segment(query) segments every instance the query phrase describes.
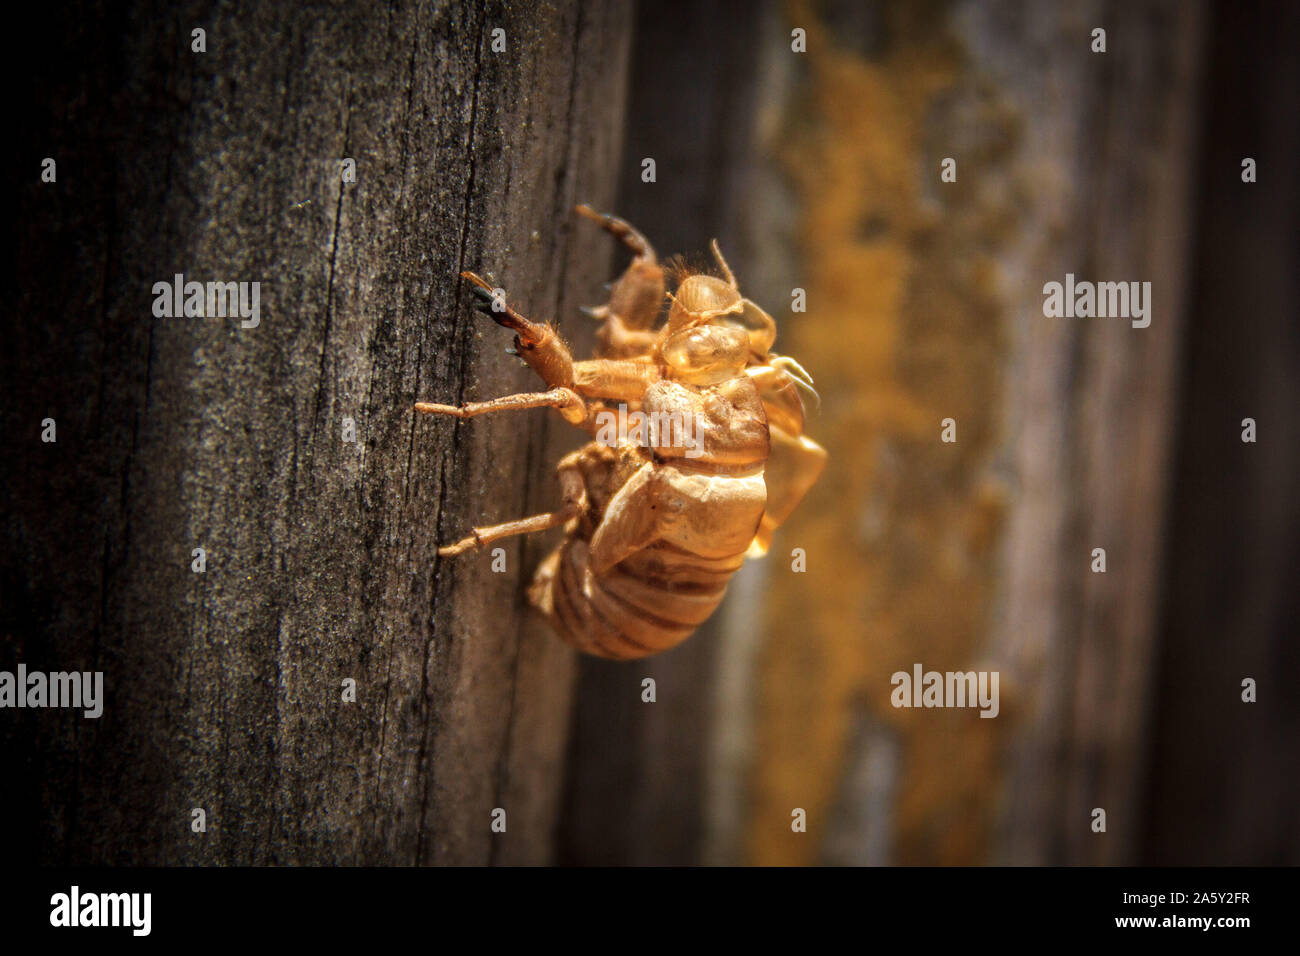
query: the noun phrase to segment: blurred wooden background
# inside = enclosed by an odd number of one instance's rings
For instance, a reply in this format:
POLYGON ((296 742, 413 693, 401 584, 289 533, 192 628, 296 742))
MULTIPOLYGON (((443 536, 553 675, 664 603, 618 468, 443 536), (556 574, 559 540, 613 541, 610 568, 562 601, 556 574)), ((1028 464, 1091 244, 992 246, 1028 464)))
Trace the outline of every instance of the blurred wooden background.
POLYGON ((716 233, 748 291, 780 318, 779 350, 794 355, 814 374, 823 400, 809 431, 832 450, 831 467, 768 556, 738 577, 722 613, 688 646, 638 667, 582 662, 558 853, 570 863, 1064 863, 1297 861, 1296 699, 1284 681, 1294 629, 1296 392, 1294 128, 1296 15, 1279 6, 1155 3, 830 3, 692 4, 666 17, 662 5, 641 6, 633 52, 620 209, 666 249, 699 251, 716 233), (888 676, 917 662, 938 670, 996 669, 1001 672, 1002 715, 892 709, 888 676), (1116 320, 1043 318, 1041 285, 1065 275, 1153 282, 1154 320, 1146 330, 1116 320), (1267 444, 1241 444, 1243 408, 1274 422, 1267 444), (1264 673, 1274 699, 1241 704, 1240 678, 1264 673), (1245 154, 1274 170, 1266 183, 1239 181, 1245 154), (642 674, 658 680, 659 702, 646 706, 635 691, 642 674), (807 549, 808 573, 790 572, 790 548, 807 549), (657 159, 658 183, 638 179, 641 157, 657 159), (939 182, 942 158, 957 158, 957 183, 939 182), (958 443, 939 443, 940 421, 956 419, 958 443), (792 288, 806 289, 808 312, 790 314, 792 288), (1106 548, 1107 573, 1090 572, 1092 548, 1106 548), (790 831, 794 807, 808 811, 808 833, 790 831), (808 53, 791 54, 792 29, 806 30, 808 53), (1107 810, 1107 833, 1091 832, 1092 808, 1107 810), (1107 52, 1091 52, 1091 31, 1107 30, 1107 52))

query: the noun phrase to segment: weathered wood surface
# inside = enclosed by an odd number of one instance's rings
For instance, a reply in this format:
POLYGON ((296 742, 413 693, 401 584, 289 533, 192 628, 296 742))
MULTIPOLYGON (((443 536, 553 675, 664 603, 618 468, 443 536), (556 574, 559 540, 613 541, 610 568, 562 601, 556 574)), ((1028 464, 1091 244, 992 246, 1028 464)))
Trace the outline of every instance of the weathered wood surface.
POLYGON ((610 242, 569 214, 575 201, 610 205, 619 150, 630 13, 622 4, 255 5, 245 8, 139 3, 120 13, 89 6, 43 11, 44 29, 29 32, 43 66, 26 81, 19 124, 25 166, 19 200, 18 298, 5 358, 3 424, 18 446, 6 464, 3 665, 105 671, 108 703, 99 721, 57 711, 6 713, 3 732, 32 805, 23 827, 42 861, 171 864, 544 862, 550 855, 574 661, 562 644, 528 631, 520 598, 526 544, 508 543, 508 574, 491 574, 488 556, 440 562, 434 547, 482 519, 500 520, 549 508, 555 429, 543 412, 462 423, 414 417, 415 399, 457 402, 534 388, 529 374, 504 352, 511 337, 470 311, 460 269, 492 270, 525 311, 575 326, 574 306, 598 300, 610 242), (237 319, 153 317, 151 285, 177 272, 192 280, 261 281, 260 326, 242 329, 237 319), (35 182, 42 156, 57 158, 57 184, 35 182), (57 444, 39 442, 40 421, 57 419, 57 444), (507 809, 507 834, 489 832, 494 807, 507 809), (206 29, 207 53, 190 52, 193 27, 206 29), (207 833, 191 832, 191 808, 206 810, 207 833), (190 571, 194 547, 207 549, 207 572, 190 571), (356 679, 357 703, 340 702, 343 679, 356 679), (356 159, 356 183, 341 182, 342 158, 356 159), (342 441, 343 418, 356 421, 357 442, 342 441), (491 49, 495 27, 504 28, 505 52, 491 49))

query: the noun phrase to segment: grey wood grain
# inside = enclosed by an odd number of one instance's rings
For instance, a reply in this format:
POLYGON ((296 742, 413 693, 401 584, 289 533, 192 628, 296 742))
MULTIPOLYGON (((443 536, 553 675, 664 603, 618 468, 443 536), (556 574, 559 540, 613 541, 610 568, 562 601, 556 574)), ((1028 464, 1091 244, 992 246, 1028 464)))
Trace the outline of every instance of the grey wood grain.
POLYGON ((574 305, 597 299, 610 251, 606 236, 574 224, 573 203, 610 204, 618 154, 631 12, 622 5, 560 3, 238 6, 134 4, 123 14, 87 5, 48 13, 49 66, 33 77, 19 128, 35 155, 58 157, 58 183, 40 185, 35 158, 20 190, 19 310, 26 315, 6 355, 4 423, 24 450, 8 471, 4 569, 5 664, 105 671, 108 705, 97 722, 55 711, 27 712, 4 727, 40 809, 30 837, 42 861, 169 864, 542 862, 549 858, 573 664, 571 652, 527 623, 521 595, 529 567, 523 541, 507 542, 508 573, 492 574, 488 554, 440 561, 435 548, 473 525, 548 509, 557 428, 540 412, 460 423, 413 416, 415 399, 462 402, 536 387, 505 349, 511 336, 471 312, 460 269, 492 270, 522 310, 572 326, 574 305), (259 327, 224 318, 154 318, 151 285, 181 272, 187 279, 261 282, 259 327), (57 419, 58 444, 39 443, 39 422, 57 419), (507 833, 489 831, 493 808, 507 809, 507 833), (206 29, 206 53, 190 52, 193 27, 206 29), (206 810, 207 832, 191 832, 191 808, 206 810), (190 571, 194 547, 207 549, 207 572, 190 571), (342 158, 356 159, 356 183, 341 182, 342 158), (356 680, 357 703, 341 702, 343 679, 356 680), (355 420, 357 442, 342 441, 343 419, 355 420), (504 29, 505 51, 492 50, 493 29, 504 29))

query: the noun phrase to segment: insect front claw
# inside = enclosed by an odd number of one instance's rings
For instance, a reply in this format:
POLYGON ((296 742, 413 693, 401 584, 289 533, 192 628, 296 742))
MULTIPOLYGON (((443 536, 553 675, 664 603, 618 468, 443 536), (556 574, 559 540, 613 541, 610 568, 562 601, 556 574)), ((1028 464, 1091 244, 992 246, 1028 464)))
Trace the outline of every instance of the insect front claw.
POLYGON ((498 313, 504 312, 504 308, 493 309, 498 303, 504 307, 504 289, 499 299, 494 290, 485 288, 476 285, 471 288, 471 292, 479 302, 475 307, 481 312, 485 306, 489 309, 492 309, 498 313))
POLYGON ((505 290, 491 284, 491 275, 486 279, 466 270, 459 275, 471 283, 471 292, 477 300, 474 305, 475 310, 490 318, 496 323, 517 333, 517 343, 526 348, 533 348, 546 340, 549 333, 545 325, 534 322, 510 307, 506 299, 505 290))

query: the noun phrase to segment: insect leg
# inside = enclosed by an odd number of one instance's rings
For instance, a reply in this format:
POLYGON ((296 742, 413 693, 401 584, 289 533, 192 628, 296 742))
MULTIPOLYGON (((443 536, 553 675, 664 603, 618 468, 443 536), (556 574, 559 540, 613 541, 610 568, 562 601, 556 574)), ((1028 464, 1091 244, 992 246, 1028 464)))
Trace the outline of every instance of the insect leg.
POLYGON ((563 503, 559 510, 506 522, 498 525, 473 528, 471 534, 456 543, 438 548, 441 556, 455 556, 507 537, 547 530, 562 525, 582 512, 586 506, 585 486, 581 472, 573 465, 566 467, 563 460, 558 473, 562 493, 563 503))
POLYGON ((414 407, 417 412, 428 414, 442 414, 464 419, 491 412, 548 407, 556 408, 571 424, 581 424, 585 422, 587 414, 585 403, 577 393, 568 388, 556 388, 549 391, 540 393, 523 393, 506 396, 486 401, 456 406, 422 402, 416 403, 414 407))
POLYGON ((629 357, 650 354, 659 336, 655 331, 631 328, 617 315, 610 313, 605 318, 605 323, 599 331, 598 336, 604 355, 629 357))
POLYGON ((628 360, 593 359, 576 362, 573 367, 574 381, 573 389, 585 397, 627 402, 640 400, 648 386, 662 378, 662 369, 657 365, 642 361, 628 360))
POLYGON ((534 322, 511 308, 486 280, 471 272, 462 272, 461 277, 472 283, 472 291, 478 299, 476 309, 500 325, 516 332, 515 344, 522 359, 552 388, 571 386, 573 381, 573 360, 568 348, 550 324, 534 322))
POLYGON ((622 219, 611 215, 599 213, 584 204, 575 207, 576 212, 599 225, 618 239, 634 253, 635 261, 650 263, 657 263, 657 256, 655 250, 645 236, 629 223, 622 219))
POLYGON ((597 337, 604 355, 613 358, 649 354, 657 336, 651 330, 662 308, 666 290, 663 269, 651 244, 638 230, 620 218, 597 213, 584 204, 575 208, 578 213, 600 225, 633 252, 634 258, 611 288, 608 305, 583 310, 591 317, 603 321, 597 337))
POLYGON ((828 455, 825 449, 804 435, 792 435, 775 425, 769 427, 770 449, 764 472, 767 495, 764 515, 748 551, 749 557, 760 557, 768 551, 775 530, 788 518, 819 478, 827 463, 828 455))
POLYGON ((603 573, 623 559, 645 547, 659 537, 664 516, 659 507, 659 466, 650 461, 636 471, 623 485, 608 504, 590 545, 590 565, 598 573, 603 573))

